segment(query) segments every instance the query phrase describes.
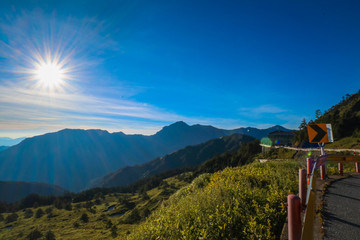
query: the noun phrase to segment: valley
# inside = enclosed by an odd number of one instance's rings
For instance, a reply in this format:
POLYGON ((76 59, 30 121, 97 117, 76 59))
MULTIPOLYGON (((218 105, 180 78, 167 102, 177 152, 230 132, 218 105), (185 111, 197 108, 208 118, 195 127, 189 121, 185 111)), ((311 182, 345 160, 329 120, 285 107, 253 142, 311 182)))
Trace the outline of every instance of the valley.
MULTIPOLYGON (((301 128, 295 134, 293 147, 271 147, 265 152, 260 140, 250 136, 236 133, 186 147, 139 165, 124 167, 102 178, 98 186, 79 192, 68 192, 54 196, 31 194, 18 201, 0 202, 0 239, 160 239, 192 239, 205 238, 214 239, 229 238, 242 239, 257 238, 272 239, 280 236, 286 215, 285 199, 289 193, 297 194, 297 169, 305 167, 305 160, 308 154, 318 155, 311 147, 304 151, 303 145, 307 145, 305 130, 301 128), (268 161, 258 161, 264 158, 268 161)), ((352 133, 336 139, 337 143, 329 144, 328 152, 330 147, 339 148, 350 146, 357 151, 359 125, 353 125, 354 129, 352 133)), ((323 118, 336 112, 353 111, 360 99, 360 92, 347 99, 346 105, 343 101, 324 114, 323 118)), ((328 174, 337 174, 337 166, 330 164, 327 169, 328 174)), ((344 164, 345 171, 354 171, 354 164, 344 164)), ((336 121, 346 122, 348 117, 353 118, 354 115, 345 115, 336 121)), ((187 128, 184 123, 174 123, 181 128, 187 128)), ((337 122, 331 122, 337 132, 337 122)), ((175 130, 174 125, 170 125, 171 132, 175 130)))
POLYGON ((202 143, 217 138, 233 134, 245 134, 260 139, 270 132, 281 129, 287 131, 287 129, 277 126, 265 129, 247 128, 242 128, 231 130, 224 130, 209 126, 196 125, 190 126, 183 122, 177 122, 165 127, 155 134, 150 136, 140 135, 127 135, 121 132, 115 133, 99 130, 66 129, 56 132, 25 139, 20 143, 0 152, 0 181, 13 181, 42 182, 57 185, 71 192, 79 192, 89 187, 91 181, 117 170, 122 167, 140 164, 171 153, 185 147, 202 143))
POLYGON ((360 168, 360 83, 359 79, 360 1, 241 1, 197 0, 193 1, 105 0, 0 0, 0 240, 283 240, 287 239, 330 240, 329 233, 349 240, 360 234, 356 209, 360 168))

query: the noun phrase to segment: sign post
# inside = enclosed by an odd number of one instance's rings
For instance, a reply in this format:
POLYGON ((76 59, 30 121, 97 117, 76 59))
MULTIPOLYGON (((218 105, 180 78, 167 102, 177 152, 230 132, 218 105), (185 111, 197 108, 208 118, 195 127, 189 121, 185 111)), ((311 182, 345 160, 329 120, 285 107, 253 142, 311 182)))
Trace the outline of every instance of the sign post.
MULTIPOLYGON (((332 128, 331 124, 321 123, 319 124, 308 124, 307 128, 308 132, 309 140, 310 143, 318 143, 319 147, 320 147, 321 153, 322 156, 326 155, 324 148, 325 143, 333 142, 333 139, 332 128)), ((321 179, 325 178, 326 172, 325 164, 320 164, 321 179)))

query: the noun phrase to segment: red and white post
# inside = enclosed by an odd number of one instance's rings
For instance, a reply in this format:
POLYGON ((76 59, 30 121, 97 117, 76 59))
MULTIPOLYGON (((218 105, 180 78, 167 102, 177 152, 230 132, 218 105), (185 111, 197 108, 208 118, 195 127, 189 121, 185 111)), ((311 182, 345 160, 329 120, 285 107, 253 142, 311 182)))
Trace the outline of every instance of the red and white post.
POLYGON ((288 195, 287 202, 288 200, 288 239, 291 240, 301 240, 302 229, 301 218, 301 201, 299 197, 295 195, 288 195))
POLYGON ((325 178, 326 174, 326 168, 324 162, 320 167, 320 171, 321 179, 323 180, 325 178))
POLYGON ((307 187, 306 174, 306 170, 304 169, 299 169, 299 196, 301 200, 301 205, 302 209, 305 209, 306 205, 306 197, 307 187))
POLYGON ((343 175, 343 163, 339 162, 338 165, 338 167, 339 175, 343 175))

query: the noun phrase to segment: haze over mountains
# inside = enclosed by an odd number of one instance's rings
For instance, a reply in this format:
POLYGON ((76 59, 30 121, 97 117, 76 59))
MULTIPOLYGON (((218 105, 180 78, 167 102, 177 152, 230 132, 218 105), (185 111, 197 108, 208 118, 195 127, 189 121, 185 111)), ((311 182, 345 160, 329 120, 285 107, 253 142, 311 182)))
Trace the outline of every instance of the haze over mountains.
POLYGON ((121 132, 111 133, 101 130, 84 130, 66 129, 56 132, 25 139, 20 143, 0 152, 0 181, 19 181, 42 182, 58 185, 68 190, 76 192, 82 190, 93 180, 125 166, 130 166, 146 162, 190 145, 195 145, 209 140, 236 133, 249 135, 259 139, 266 136, 271 132, 277 130, 288 130, 280 126, 275 126, 267 129, 245 128, 230 130, 219 129, 211 126, 194 125, 190 126, 183 122, 177 122, 164 128, 152 136, 134 135, 127 135, 121 132))
POLYGON ((8 148, 8 146, 0 146, 0 151, 2 151, 8 148))
POLYGON ((235 134, 210 140, 204 143, 193 146, 188 146, 185 148, 164 156, 165 157, 159 157, 151 161, 144 163, 141 165, 123 167, 116 171, 106 175, 100 179, 96 179, 89 187, 114 187, 127 185, 133 183, 142 178, 149 177, 159 173, 174 169, 180 168, 197 166, 216 155, 222 154, 226 152, 230 153, 236 151, 240 147, 243 142, 250 142, 256 139, 255 138, 241 134, 235 134))
POLYGON ((11 146, 15 145, 19 143, 26 138, 23 137, 21 138, 11 139, 13 138, 4 137, 0 137, 0 146, 11 146))

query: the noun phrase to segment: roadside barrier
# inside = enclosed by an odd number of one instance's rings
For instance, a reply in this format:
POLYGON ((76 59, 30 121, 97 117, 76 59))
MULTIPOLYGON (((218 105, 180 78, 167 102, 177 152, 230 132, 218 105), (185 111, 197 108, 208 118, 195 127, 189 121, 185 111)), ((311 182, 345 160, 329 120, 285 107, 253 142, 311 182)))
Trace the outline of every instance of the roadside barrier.
POLYGON ((299 196, 293 195, 288 195, 287 201, 288 211, 288 240, 310 240, 314 238, 314 230, 316 194, 315 188, 317 179, 315 174, 318 167, 320 170, 320 176, 323 180, 326 176, 326 163, 331 162, 338 163, 339 176, 343 174, 343 162, 355 162, 356 173, 359 173, 359 167, 360 157, 355 155, 351 156, 341 156, 324 154, 319 156, 314 160, 311 158, 307 158, 307 170, 303 169, 299 169, 299 196), (304 213, 303 222, 301 219, 301 213, 304 213))

